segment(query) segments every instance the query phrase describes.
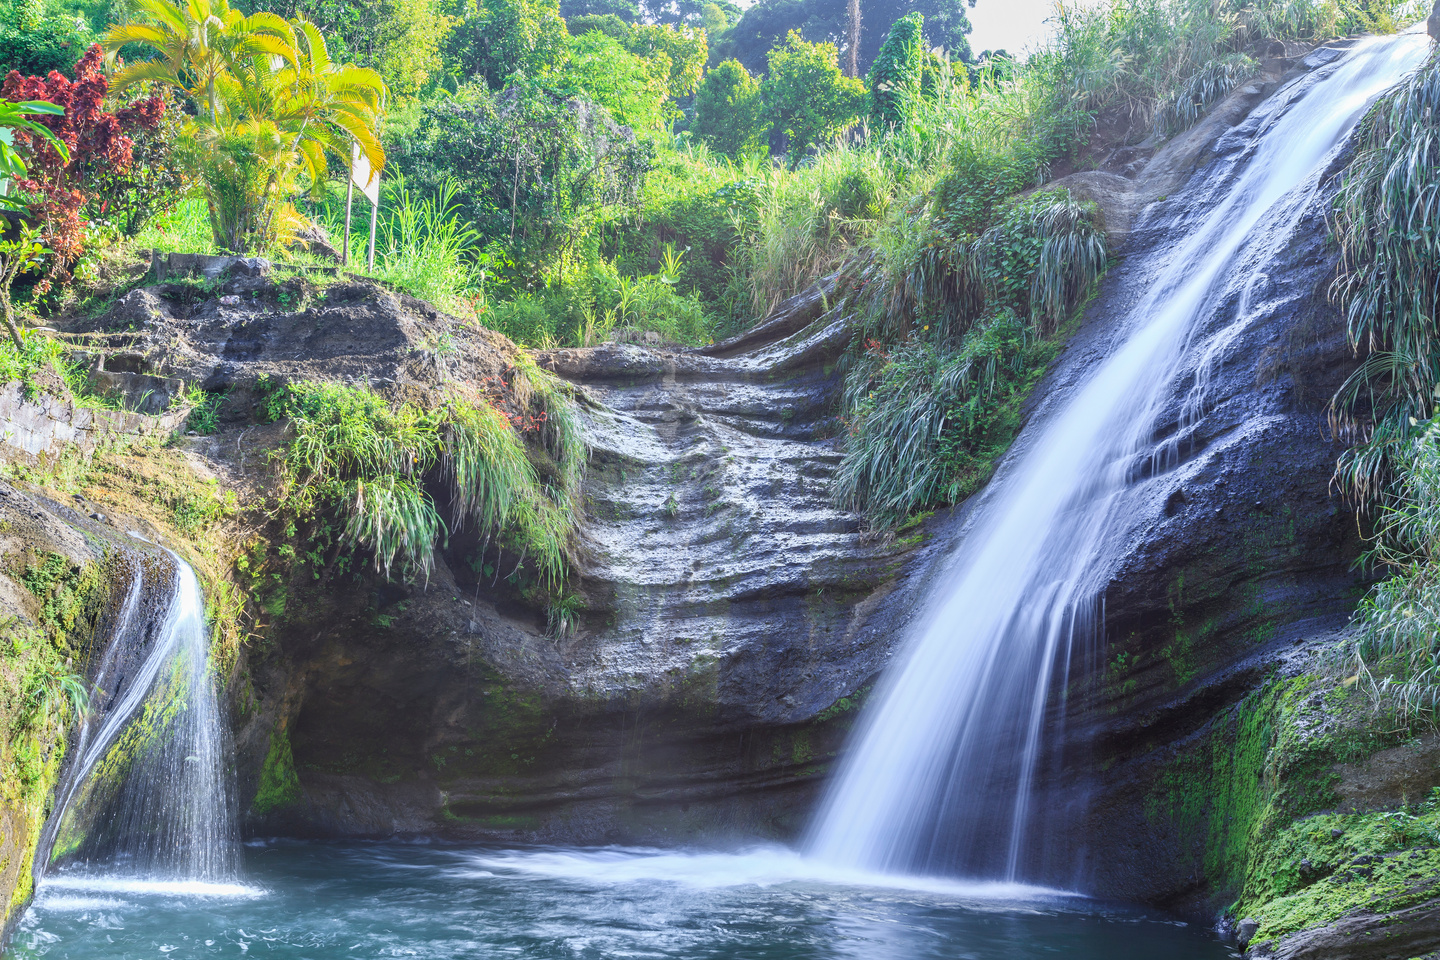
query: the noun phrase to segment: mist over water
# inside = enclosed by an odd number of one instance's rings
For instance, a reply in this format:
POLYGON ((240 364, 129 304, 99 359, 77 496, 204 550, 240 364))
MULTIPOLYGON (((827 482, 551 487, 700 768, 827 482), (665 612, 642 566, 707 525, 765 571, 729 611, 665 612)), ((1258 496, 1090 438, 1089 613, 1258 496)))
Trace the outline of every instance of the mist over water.
POLYGON ((436 960, 655 958, 682 960, 999 960, 1054 954, 1072 960, 1219 960, 1230 953, 1206 931, 1076 897, 1012 885, 887 881, 829 870, 786 850, 770 848, 735 854, 699 854, 629 848, 516 850, 442 845, 279 842, 246 847, 244 888, 234 895, 202 896, 121 884, 95 886, 86 881, 46 887, 16 933, 16 957, 65 957, 74 960, 263 956, 325 960, 402 957, 436 960))
POLYGON ((988 486, 928 610, 877 688, 809 838, 808 849, 821 860, 873 870, 1016 879, 1065 873, 1065 865, 1038 866, 1033 847, 1053 825, 1031 795, 1046 745, 1048 701, 1069 685, 1072 664, 1098 636, 1098 597, 1135 521, 1144 477, 1174 465, 1194 424, 1204 413, 1208 363, 1250 319, 1244 294, 1312 203, 1326 168, 1371 101, 1422 62, 1429 38, 1413 34, 1362 41, 1337 61, 1301 77, 1265 102, 1221 147, 1230 150, 1172 202, 1174 247, 1150 269, 1143 297, 1121 324, 1110 354, 1069 397, 1053 401, 1017 442, 1017 450, 988 486), (1153 440, 1158 414, 1191 381, 1179 432, 1163 442, 1153 440), (1217 315, 1234 301, 1240 308, 1231 316, 1217 315))

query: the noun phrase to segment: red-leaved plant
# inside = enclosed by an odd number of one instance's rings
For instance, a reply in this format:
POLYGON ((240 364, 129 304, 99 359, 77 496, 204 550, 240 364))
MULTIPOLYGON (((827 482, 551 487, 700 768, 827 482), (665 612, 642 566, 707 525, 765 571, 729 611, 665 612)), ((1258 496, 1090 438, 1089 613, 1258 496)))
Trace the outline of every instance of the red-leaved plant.
POLYGON ((41 293, 47 292, 53 280, 66 280, 69 268, 83 251, 85 224, 82 215, 89 183, 109 171, 127 171, 132 162, 132 133, 157 128, 166 109, 163 100, 153 96, 140 99, 113 113, 105 112, 109 81, 102 71, 103 49, 97 44, 91 47, 77 64, 73 81, 54 70, 44 79, 11 71, 0 88, 0 97, 11 101, 42 100, 64 107, 64 116, 38 116, 34 119, 51 130, 69 149, 68 159, 38 135, 15 131, 16 145, 28 150, 28 179, 19 182, 21 189, 40 196, 31 212, 41 221, 43 242, 54 253, 50 268, 36 290, 41 293))

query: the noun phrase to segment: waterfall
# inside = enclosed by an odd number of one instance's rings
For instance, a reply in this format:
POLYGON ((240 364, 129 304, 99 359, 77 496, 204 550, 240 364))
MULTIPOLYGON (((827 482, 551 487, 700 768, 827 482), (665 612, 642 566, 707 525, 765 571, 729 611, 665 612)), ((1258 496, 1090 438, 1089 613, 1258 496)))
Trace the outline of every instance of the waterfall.
POLYGON ((94 676, 96 710, 78 733, 76 747, 36 859, 37 876, 52 862, 66 863, 66 877, 46 880, 48 884, 121 877, 139 880, 225 882, 237 877, 239 854, 232 799, 228 730, 222 716, 210 660, 203 596, 192 568, 172 552, 127 550, 122 561, 132 574, 105 652, 94 676))
POLYGON ((1026 429, 974 510, 940 584, 864 711, 847 754, 811 828, 808 850, 819 859, 874 870, 1034 880, 1028 848, 1046 811, 1030 809, 1051 698, 1067 688, 1073 655, 1098 635, 1100 594, 1139 516, 1136 492, 1146 477, 1173 465, 1203 412, 1209 363, 1253 319, 1246 295, 1320 193, 1323 175, 1370 102, 1421 63, 1429 44, 1423 34, 1362 41, 1344 56, 1293 81, 1261 105, 1171 207, 1181 209, 1167 253, 1148 266, 1143 294, 1116 330, 1108 357, 1026 429), (1191 379, 1177 432, 1163 443, 1154 440, 1158 415, 1191 379))

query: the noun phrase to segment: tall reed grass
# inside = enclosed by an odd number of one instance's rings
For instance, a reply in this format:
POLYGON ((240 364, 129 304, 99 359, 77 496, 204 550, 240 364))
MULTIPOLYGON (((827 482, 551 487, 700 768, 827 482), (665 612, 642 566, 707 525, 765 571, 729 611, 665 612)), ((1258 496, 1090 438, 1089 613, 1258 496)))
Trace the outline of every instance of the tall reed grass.
POLYGON ((1344 311, 1349 338, 1362 360, 1331 401, 1330 415, 1337 434, 1357 442, 1337 461, 1336 479, 1344 492, 1375 515, 1374 544, 1366 559, 1392 573, 1372 591, 1356 614, 1357 638, 1342 648, 1346 660, 1377 700, 1407 717, 1435 714, 1440 705, 1440 456, 1440 327, 1440 132, 1440 54, 1434 54, 1419 71, 1376 104, 1361 123, 1356 151, 1337 197, 1332 225, 1343 259, 1331 292, 1344 311))
POLYGON ((1082 303, 1106 267, 1106 249, 1096 209, 1057 189, 1010 205, 1002 219, 978 237, 950 240, 937 231, 917 241, 915 232, 896 231, 904 239, 873 264, 855 301, 866 346, 847 375, 844 399, 849 436, 834 483, 836 501, 884 526, 896 523, 913 511, 938 503, 953 502, 978 488, 1018 428, 1018 404, 1055 353, 1054 334, 1082 303))

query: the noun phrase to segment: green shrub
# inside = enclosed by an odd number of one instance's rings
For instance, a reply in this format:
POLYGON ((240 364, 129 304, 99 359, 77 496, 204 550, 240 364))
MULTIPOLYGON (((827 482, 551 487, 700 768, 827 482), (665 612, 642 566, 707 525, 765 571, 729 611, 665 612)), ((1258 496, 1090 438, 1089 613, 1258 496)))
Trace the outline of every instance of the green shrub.
POLYGON ((693 129, 696 137, 715 151, 731 157, 757 153, 764 149, 763 139, 768 125, 762 115, 764 107, 760 92, 760 83, 738 61, 731 59, 722 62, 707 72, 695 101, 695 119, 693 129))
POLYGON ((865 88, 860 80, 844 76, 839 69, 837 49, 833 43, 807 43, 798 31, 790 31, 784 44, 770 51, 768 71, 762 86, 762 95, 768 121, 775 130, 785 134, 787 152, 794 164, 812 148, 831 141, 858 121, 865 97, 865 88))
POLYGON ((523 293, 511 300, 494 304, 483 319, 487 325, 518 343, 543 348, 574 341, 574 332, 563 329, 564 317, 557 311, 552 311, 544 299, 528 293, 523 293))
MULTIPOLYGON (((744 310, 737 302, 746 300, 731 269, 738 258, 736 246, 743 231, 753 229, 757 213, 761 175, 757 163, 733 164, 710 154, 703 146, 662 153, 649 173, 638 222, 613 232, 600 252, 613 257, 616 270, 631 277, 659 273, 667 244, 683 254, 676 287, 683 292, 697 294, 710 312, 729 318, 744 310)), ((606 288, 616 291, 616 281, 609 281, 606 288)))
POLYGON ((615 125, 604 111, 564 96, 537 83, 518 83, 498 97, 479 87, 464 88, 454 98, 425 105, 413 141, 398 146, 391 159, 419 194, 434 197, 446 183, 454 183, 455 214, 479 232, 476 244, 487 249, 489 274, 502 292, 531 290, 566 270, 601 218, 617 220, 636 208, 652 148, 615 125))
POLYGON ((870 90, 870 125, 873 132, 879 134, 906 127, 913 122, 916 105, 920 97, 923 59, 922 31, 924 18, 920 13, 910 13, 895 21, 871 68, 868 78, 870 90))
POLYGON ((225 398, 225 394, 221 392, 210 393, 197 387, 192 387, 186 399, 193 405, 186 422, 187 429, 192 430, 201 435, 212 435, 219 429, 219 409, 225 398))
POLYGON ((854 303, 865 337, 846 380, 843 416, 849 432, 834 488, 836 501, 882 525, 896 524, 914 511, 964 498, 982 484, 1019 429, 1019 407, 1060 346, 1055 334, 1084 300, 1105 269, 1105 243, 1094 205, 1077 203, 1065 191, 1052 191, 1009 204, 1000 220, 979 237, 948 241, 940 234, 925 235, 913 221, 899 221, 854 303))

